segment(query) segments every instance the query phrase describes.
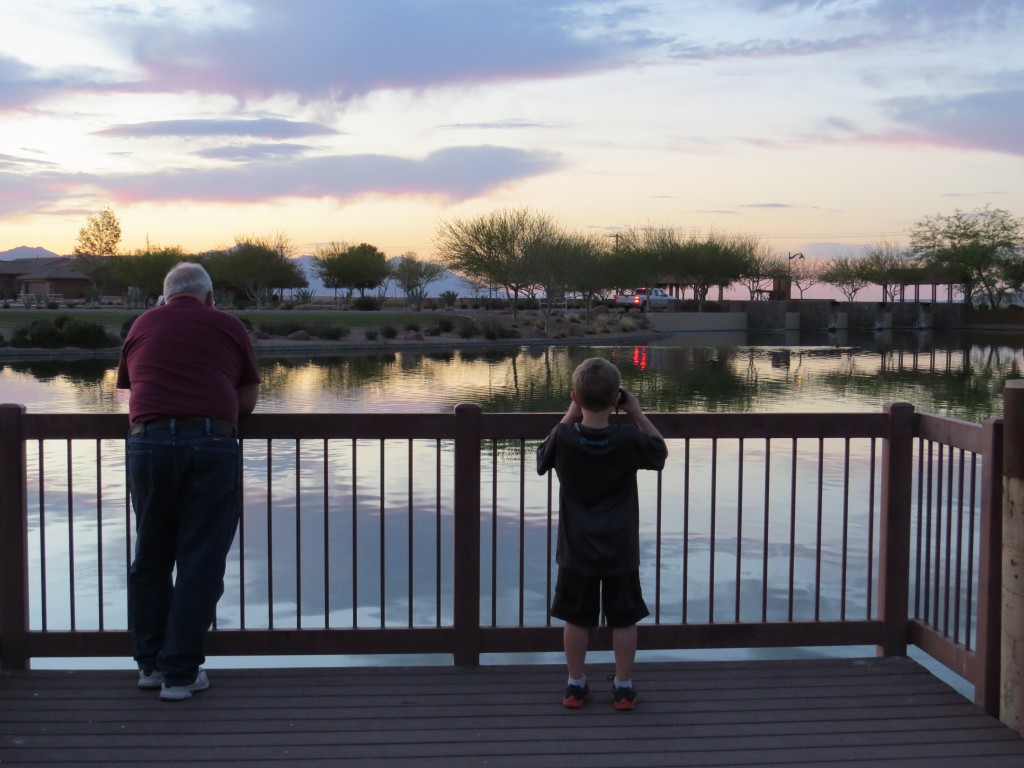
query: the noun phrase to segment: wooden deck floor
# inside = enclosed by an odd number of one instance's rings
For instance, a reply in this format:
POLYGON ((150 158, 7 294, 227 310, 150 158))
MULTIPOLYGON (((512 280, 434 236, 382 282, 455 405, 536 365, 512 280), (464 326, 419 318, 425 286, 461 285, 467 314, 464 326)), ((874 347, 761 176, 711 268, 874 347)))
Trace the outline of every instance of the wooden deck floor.
POLYGON ((210 690, 179 704, 160 703, 155 693, 138 691, 132 671, 0 672, 0 765, 65 766, 262 766, 305 765, 382 766, 397 760, 408 766, 673 766, 949 766, 977 768, 1024 767, 1024 740, 909 659, 829 660, 642 664, 634 677, 642 698, 636 711, 621 714, 612 709, 603 666, 589 669, 594 694, 585 709, 573 712, 560 707, 563 671, 555 666, 485 667, 470 670, 437 667, 213 670, 210 690))

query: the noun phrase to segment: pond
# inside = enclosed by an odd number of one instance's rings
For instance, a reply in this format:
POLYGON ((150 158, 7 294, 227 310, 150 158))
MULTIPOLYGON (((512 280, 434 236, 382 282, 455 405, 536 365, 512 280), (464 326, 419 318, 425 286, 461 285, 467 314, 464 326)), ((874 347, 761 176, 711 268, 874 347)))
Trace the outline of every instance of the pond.
MULTIPOLYGON (((905 334, 851 333, 837 342, 836 336, 803 337, 798 344, 785 344, 781 334, 738 334, 743 343, 729 343, 728 333, 709 338, 696 334, 677 334, 643 344, 463 349, 440 351, 402 350, 309 357, 262 358, 259 412, 446 412, 461 402, 477 402, 488 412, 561 411, 567 406, 573 368, 586 356, 606 356, 620 368, 625 386, 636 392, 646 412, 741 412, 876 411, 887 401, 907 400, 919 410, 977 422, 1002 412, 1001 389, 1006 379, 1019 377, 1024 363, 1024 335, 974 336, 910 332, 905 334)), ((0 401, 22 403, 32 411, 90 413, 127 412, 128 394, 115 388, 116 362, 109 359, 8 361, 0 364, 0 401)))
MULTIPOLYGON (((644 344, 423 350, 400 349, 313 357, 290 356, 261 359, 262 382, 258 411, 289 413, 362 412, 448 412, 459 402, 477 402, 488 412, 560 412, 567 406, 573 368, 587 356, 604 356, 619 365, 625 386, 636 392, 647 412, 875 412, 889 401, 906 400, 919 410, 977 422, 1001 414, 1003 382, 1020 376, 1024 357, 1024 338, 1010 335, 972 336, 914 332, 903 334, 870 333, 788 339, 782 334, 697 335, 677 334, 644 344)), ((0 401, 26 404, 30 412, 126 413, 128 394, 115 388, 116 360, 86 360, 37 360, 0 363, 0 401)), ((107 625, 116 627, 117 602, 123 595, 126 543, 124 535, 122 459, 113 451, 104 470, 104 496, 115 510, 108 547, 114 555, 103 570, 110 581, 105 598, 113 608, 107 625)), ((58 491, 47 495, 44 525, 30 502, 31 551, 38 551, 41 528, 58 564, 75 545, 67 538, 68 516, 62 510, 60 446, 46 463, 47 485, 58 491)), ((696 571, 704 570, 704 555, 715 540, 700 514, 694 513, 687 542, 696 571)), ((529 570, 543 570, 545 528, 533 525, 527 530, 529 570)), ((275 621, 294 621, 295 607, 286 597, 295 584, 277 583, 275 621)), ((275 523, 273 548, 282 553, 294 546, 293 525, 284 516, 275 523)), ((335 607, 339 625, 366 610, 361 597, 335 607)), ((246 514, 254 514, 253 531, 266 528, 260 506, 263 494, 255 487, 246 514)), ((257 478, 267 474, 258 449, 247 453, 247 471, 257 478)), ((797 560, 798 587, 813 580, 813 559, 797 560)), ((95 556, 80 550, 74 558, 79 574, 96 570, 95 556)), ((388 579, 395 568, 400 581, 404 552, 387 551, 388 579)), ((862 516, 853 533, 863 529, 869 499, 855 499, 850 514, 862 516)), ((59 589, 51 591, 48 611, 60 617, 66 600, 59 589)), ((230 626, 238 604, 231 604, 230 589, 221 605, 224 626, 230 626)), ((369 563, 359 582, 373 585, 379 578, 380 564, 369 563)), ((293 469, 287 466, 273 471, 274 487, 286 485, 293 469)), ((271 601, 258 577, 243 588, 271 601)), ((344 498, 346 470, 338 464, 336 494, 344 498)), ((368 620, 383 620, 384 611, 401 610, 401 596, 368 620)), ((47 578, 59 585, 64 579, 63 568, 49 568, 47 578)), ((316 585, 319 573, 311 563, 303 578, 316 585)), ((646 554, 653 523, 642 521, 646 554)), ((85 450, 73 462, 86 467, 93 460, 85 450)), ((81 602, 79 618, 85 625, 94 621, 81 602)), ((867 466, 867 455, 853 454, 854 467, 867 466)), ((856 611, 872 598, 865 593, 849 610, 856 611)), ((835 543, 825 540, 826 556, 836 556, 835 543)), ((33 627, 41 622, 38 599, 33 610, 33 627)), ((546 595, 535 595, 536 609, 543 611, 546 595)), ((871 543, 859 540, 851 544, 866 553, 871 543)), ((315 604, 320 596, 307 589, 302 595, 315 604)), ((810 510, 799 509, 799 519, 813 519, 810 510)), ((498 551, 516 544, 501 537, 498 551)), ((528 500, 531 509, 539 513, 541 500, 528 500)), ((362 548, 370 552, 379 542, 366 540, 362 548)), ((369 499, 366 515, 374 515, 375 500, 369 499)), ((416 488, 416 495, 429 496, 431 488, 416 488)), ((395 505, 400 510, 403 494, 396 493, 395 505)), ((292 561, 280 573, 296 572, 292 561)), ((826 591, 824 597, 834 604, 837 596, 826 591)), ((373 606, 376 596, 367 593, 366 603, 373 606)), ((653 485, 641 483, 642 495, 653 485)))

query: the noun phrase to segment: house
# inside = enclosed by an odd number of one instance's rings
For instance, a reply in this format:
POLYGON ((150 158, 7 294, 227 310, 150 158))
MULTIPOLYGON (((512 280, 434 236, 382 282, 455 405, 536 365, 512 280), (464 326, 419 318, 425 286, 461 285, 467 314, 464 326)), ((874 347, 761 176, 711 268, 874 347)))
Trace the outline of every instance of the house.
POLYGON ((83 298, 85 292, 91 285, 87 277, 72 268, 72 258, 63 256, 35 258, 23 258, 4 261, 0 261, 0 295, 7 298, 14 298, 23 294, 42 296, 60 295, 64 300, 83 298))

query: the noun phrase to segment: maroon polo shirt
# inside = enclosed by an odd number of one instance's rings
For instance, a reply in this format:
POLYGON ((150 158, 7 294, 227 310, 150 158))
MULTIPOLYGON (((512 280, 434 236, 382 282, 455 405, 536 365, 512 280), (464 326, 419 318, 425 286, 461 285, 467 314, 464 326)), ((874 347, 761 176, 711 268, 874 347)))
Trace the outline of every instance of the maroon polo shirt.
POLYGON ((117 388, 130 389, 129 414, 131 423, 145 422, 162 417, 206 417, 237 423, 239 412, 237 389, 242 385, 258 383, 260 379, 254 351, 245 326, 235 317, 188 296, 175 296, 165 305, 144 312, 133 324, 122 347, 118 370, 117 388))

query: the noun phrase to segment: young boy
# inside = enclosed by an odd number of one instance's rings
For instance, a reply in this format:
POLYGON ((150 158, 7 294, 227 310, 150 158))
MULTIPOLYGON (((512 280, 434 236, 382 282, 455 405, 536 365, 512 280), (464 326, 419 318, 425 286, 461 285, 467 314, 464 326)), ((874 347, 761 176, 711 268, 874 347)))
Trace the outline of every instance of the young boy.
POLYGON ((662 470, 668 451, 660 433, 642 412, 637 397, 621 388, 618 369, 603 358, 590 358, 579 364, 573 375, 573 390, 568 411, 537 450, 537 472, 542 475, 554 467, 560 483, 557 552, 558 573, 551 615, 565 621, 563 639, 569 678, 562 706, 575 709, 583 706, 590 693, 584 670, 590 627, 597 627, 601 607, 612 631, 616 672, 613 682, 614 709, 633 710, 638 698, 631 679, 637 644, 636 622, 648 615, 639 580, 639 506, 636 475, 638 469, 662 470), (609 416, 620 407, 635 421, 635 426, 611 426, 609 416))

